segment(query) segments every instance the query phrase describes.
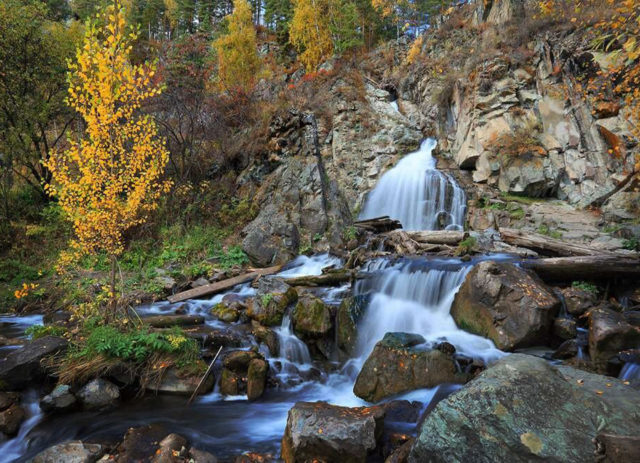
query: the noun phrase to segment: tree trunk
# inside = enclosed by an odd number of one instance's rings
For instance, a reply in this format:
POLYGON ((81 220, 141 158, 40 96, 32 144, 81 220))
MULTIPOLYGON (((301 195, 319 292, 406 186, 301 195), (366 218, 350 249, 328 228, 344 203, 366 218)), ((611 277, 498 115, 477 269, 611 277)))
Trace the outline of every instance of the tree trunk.
POLYGON ((615 253, 608 251, 598 250, 583 244, 567 242, 559 239, 555 239, 548 236, 520 230, 507 228, 501 228, 500 234, 503 241, 509 244, 530 249, 544 255, 555 256, 578 256, 601 255, 615 255, 615 253))
POLYGON ((110 298, 109 309, 106 321, 109 322, 115 319, 117 307, 116 282, 117 261, 115 255, 111 255, 111 266, 110 289, 110 298))
POLYGON ((563 281, 588 280, 604 280, 617 277, 637 279, 640 275, 640 260, 636 258, 630 258, 608 255, 565 257, 528 260, 523 261, 521 265, 534 271, 545 281, 563 281))

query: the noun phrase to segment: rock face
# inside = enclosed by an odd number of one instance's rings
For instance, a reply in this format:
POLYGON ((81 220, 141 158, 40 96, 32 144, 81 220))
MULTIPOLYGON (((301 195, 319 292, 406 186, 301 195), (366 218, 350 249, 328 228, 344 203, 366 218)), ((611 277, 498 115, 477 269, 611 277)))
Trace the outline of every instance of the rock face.
POLYGON ((365 196, 385 170, 401 155, 417 147, 423 136, 412 122, 389 104, 390 94, 367 83, 363 85, 364 95, 354 95, 349 90, 354 84, 337 78, 328 96, 329 114, 318 119, 316 135, 311 115, 295 110, 284 112, 273 120, 269 129, 269 159, 249 166, 240 181, 257 180, 260 185, 254 199, 260 207, 259 215, 244 229, 243 249, 254 263, 262 266, 287 261, 299 253, 299 248, 310 241, 317 250, 327 251, 330 245, 340 245, 343 240, 343 231, 353 220, 352 208, 361 206, 365 196), (313 140, 317 137, 319 154, 313 140), (311 240, 315 236, 323 236, 320 240, 311 240))
POLYGON ((559 300, 534 273, 522 269, 512 264, 487 261, 478 264, 467 276, 455 298, 451 309, 451 313, 458 326, 465 330, 491 339, 499 349, 510 351, 514 349, 546 343, 551 325, 560 305, 559 300))
POLYGON ((607 364, 609 360, 623 350, 637 348, 640 344, 640 328, 634 326, 628 323, 623 314, 619 313, 607 308, 598 308, 590 311, 589 322, 589 351, 593 366, 600 372, 607 372, 608 369, 607 364))
POLYGON ((381 407, 371 407, 351 408, 335 406, 322 402, 313 403, 305 402, 298 402, 289 412, 284 436, 282 442, 282 459, 287 463, 319 461, 328 462, 364 463, 368 455, 376 449, 377 443, 382 434, 383 429, 384 411, 381 407))
POLYGON ((91 381, 84 386, 77 394, 77 397, 85 409, 92 410, 98 410, 110 408, 115 406, 119 399, 120 395, 118 387, 106 380, 100 378, 91 381))
POLYGON ((32 463, 95 463, 105 452, 102 446, 98 444, 90 444, 79 441, 72 441, 53 446, 45 450, 32 459, 32 463))
POLYGON ((223 363, 224 367, 222 371, 220 383, 220 393, 227 395, 237 395, 246 393, 249 400, 255 400, 262 396, 265 389, 268 370, 268 364, 260 354, 251 350, 249 351, 233 351, 227 354, 223 363))
POLYGON ((460 390, 439 403, 420 426, 418 435, 409 457, 409 463, 463 461, 483 462, 508 461, 516 462, 543 461, 554 462, 579 461, 592 461, 595 448, 592 440, 600 432, 623 435, 637 435, 640 431, 640 395, 616 379, 592 374, 564 366, 554 367, 539 358, 513 353, 498 362, 460 390))
POLYGON ((10 353, 5 359, 0 361, 0 381, 7 389, 21 389, 26 387, 45 376, 46 372, 41 364, 41 360, 46 357, 61 352, 67 348, 67 341, 62 338, 50 336, 46 336, 27 344, 23 347, 10 353))
POLYGON ((431 348, 425 345, 425 340, 421 335, 402 333, 387 333, 381 341, 377 343, 373 351, 364 364, 356 380, 354 387, 354 394, 359 397, 370 402, 375 402, 398 393, 423 388, 429 388, 444 383, 463 383, 468 380, 468 376, 457 371, 456 364, 451 351, 446 353, 436 348, 431 348))

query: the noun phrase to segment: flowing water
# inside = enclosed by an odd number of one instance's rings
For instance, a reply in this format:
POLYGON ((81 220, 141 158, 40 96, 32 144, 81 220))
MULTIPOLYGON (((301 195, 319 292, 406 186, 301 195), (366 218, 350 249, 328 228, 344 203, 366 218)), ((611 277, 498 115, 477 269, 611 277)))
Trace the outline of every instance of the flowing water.
MULTIPOLYGON (((466 274, 478 260, 413 258, 395 260, 381 259, 369 262, 363 270, 372 276, 359 281, 351 288, 347 285, 336 288, 316 290, 327 304, 336 305, 348 292, 370 299, 359 323, 357 354, 342 366, 334 362, 332 368, 314 364, 307 346, 293 334, 289 314, 275 331, 281 344, 278 355, 269 359, 272 372, 279 380, 280 387, 268 389, 260 401, 248 402, 245 396, 223 397, 216 388, 187 408, 183 397, 147 396, 118 409, 101 413, 85 412, 41 418, 35 401, 29 406, 33 408, 32 417, 22 428, 18 437, 2 445, 7 453, 0 453, 1 461, 22 460, 55 443, 72 439, 119 439, 129 427, 152 423, 164 424, 169 432, 176 432, 190 439, 195 447, 208 450, 222 458, 249 451, 278 453, 288 411, 298 401, 324 401, 345 406, 365 405, 352 391, 356 375, 377 341, 392 330, 422 334, 429 342, 446 340, 454 345, 459 353, 489 362, 503 355, 489 340, 458 330, 449 312, 452 301, 466 274)), ((400 220, 407 229, 461 228, 464 221, 465 199, 462 191, 452 178, 436 170, 431 153, 435 142, 427 139, 418 151, 407 156, 383 177, 369 196, 363 217, 389 215, 400 220)), ((140 316, 174 312, 179 306, 188 313, 203 314, 207 324, 218 327, 229 327, 209 315, 209 310, 225 296, 219 295, 207 300, 193 300, 183 304, 160 303, 139 307, 140 316)), ((325 254, 311 257, 300 256, 285 267, 279 275, 284 278, 320 274, 325 267, 342 265, 341 260, 325 254)), ((443 385, 434 389, 413 391, 398 397, 421 402, 427 407, 457 388, 443 385)), ((230 291, 242 298, 254 296, 256 291, 247 283, 230 291)), ((491 259, 507 259, 507 256, 492 256, 491 259)))
POLYGON ((436 145, 434 139, 425 139, 417 152, 409 154, 399 161, 397 165, 382 176, 374 190, 368 196, 360 219, 369 219, 384 216, 399 220, 405 230, 429 230, 448 229, 459 230, 463 228, 466 209, 466 198, 464 192, 450 175, 441 172, 436 169, 436 162, 431 153, 436 145))

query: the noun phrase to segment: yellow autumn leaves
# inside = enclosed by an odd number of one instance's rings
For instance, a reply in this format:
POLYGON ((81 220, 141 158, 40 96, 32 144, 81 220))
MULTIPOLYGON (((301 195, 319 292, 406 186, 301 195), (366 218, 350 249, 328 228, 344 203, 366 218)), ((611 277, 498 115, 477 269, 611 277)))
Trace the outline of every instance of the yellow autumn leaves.
POLYGON ((68 263, 83 255, 103 251, 111 256, 117 256, 124 250, 123 234, 133 226, 143 223, 148 213, 157 208, 157 201, 170 187, 170 183, 162 179, 168 159, 168 152, 153 120, 149 116, 140 114, 141 104, 162 91, 153 80, 155 69, 154 65, 132 65, 128 57, 137 34, 128 30, 124 11, 118 0, 87 25, 83 45, 77 50, 76 59, 70 68, 68 104, 76 110, 84 121, 85 134, 78 140, 70 136, 68 150, 55 152, 44 164, 52 172, 53 182, 46 186, 48 192, 57 197, 60 205, 72 223, 75 233, 71 243, 71 251, 62 255, 62 264, 68 263))

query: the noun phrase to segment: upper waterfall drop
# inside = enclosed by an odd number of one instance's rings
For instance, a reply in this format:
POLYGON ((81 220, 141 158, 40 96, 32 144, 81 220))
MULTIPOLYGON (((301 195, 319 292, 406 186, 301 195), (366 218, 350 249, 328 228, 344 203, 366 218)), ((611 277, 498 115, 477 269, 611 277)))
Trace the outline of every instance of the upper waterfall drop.
POLYGON ((384 216, 399 220, 405 230, 437 230, 442 229, 463 230, 466 208, 466 197, 464 192, 452 177, 436 169, 436 162, 431 153, 437 144, 434 139, 428 138, 423 141, 418 151, 408 154, 393 168, 383 175, 374 189, 369 194, 359 219, 369 219, 384 216))

